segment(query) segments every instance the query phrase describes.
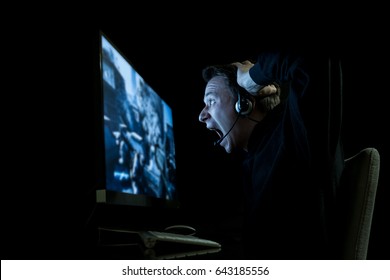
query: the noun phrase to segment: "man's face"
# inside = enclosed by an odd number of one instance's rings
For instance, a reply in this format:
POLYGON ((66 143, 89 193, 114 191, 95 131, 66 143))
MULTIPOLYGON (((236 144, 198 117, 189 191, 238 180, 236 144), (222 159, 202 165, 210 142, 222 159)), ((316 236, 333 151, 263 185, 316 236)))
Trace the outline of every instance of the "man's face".
POLYGON ((230 153, 235 146, 236 133, 234 128, 229 132, 237 118, 237 113, 234 108, 235 102, 233 95, 224 78, 219 76, 218 76, 211 79, 207 84, 205 89, 204 100, 205 107, 204 107, 199 116, 199 121, 205 123, 207 128, 216 132, 220 138, 228 133, 228 135, 219 144, 225 148, 226 152, 230 153))

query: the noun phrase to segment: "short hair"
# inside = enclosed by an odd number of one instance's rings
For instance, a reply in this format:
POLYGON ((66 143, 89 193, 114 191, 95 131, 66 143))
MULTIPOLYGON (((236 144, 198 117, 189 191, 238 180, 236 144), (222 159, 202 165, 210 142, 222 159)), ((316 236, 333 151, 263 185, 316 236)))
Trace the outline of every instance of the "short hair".
POLYGON ((225 79, 235 98, 238 99, 238 94, 247 98, 251 99, 255 99, 258 106, 261 111, 266 112, 271 110, 280 103, 280 91, 279 86, 275 84, 279 92, 270 96, 265 97, 257 97, 252 95, 237 83, 237 67, 232 64, 222 64, 220 65, 213 65, 205 67, 202 71, 202 76, 205 82, 209 82, 213 78, 218 76, 225 78, 225 79))

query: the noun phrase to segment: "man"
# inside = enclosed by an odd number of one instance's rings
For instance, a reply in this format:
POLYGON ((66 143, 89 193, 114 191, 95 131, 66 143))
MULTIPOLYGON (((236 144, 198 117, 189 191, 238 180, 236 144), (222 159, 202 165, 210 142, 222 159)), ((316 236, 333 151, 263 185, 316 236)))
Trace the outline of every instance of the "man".
POLYGON ((327 186, 328 178, 317 178, 328 174, 323 168, 316 150, 317 146, 313 132, 308 130, 312 125, 307 96, 317 93, 317 73, 304 57, 282 52, 265 52, 259 56, 255 64, 249 61, 237 62, 227 65, 207 66, 203 71, 203 78, 207 83, 204 95, 205 106, 198 117, 200 121, 206 124, 207 128, 216 132, 220 137, 216 144, 224 148, 227 153, 244 152, 243 169, 243 176, 246 199, 246 215, 243 236, 244 258, 265 259, 324 259, 333 257, 329 244, 324 205, 324 190, 327 186))

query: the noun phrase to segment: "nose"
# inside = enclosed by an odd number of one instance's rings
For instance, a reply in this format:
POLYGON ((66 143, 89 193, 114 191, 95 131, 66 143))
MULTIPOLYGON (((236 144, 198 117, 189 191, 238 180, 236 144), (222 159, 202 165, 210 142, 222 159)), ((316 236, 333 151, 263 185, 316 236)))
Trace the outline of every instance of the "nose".
POLYGON ((200 113, 198 118, 200 122, 205 122, 207 119, 209 115, 205 107, 200 113))

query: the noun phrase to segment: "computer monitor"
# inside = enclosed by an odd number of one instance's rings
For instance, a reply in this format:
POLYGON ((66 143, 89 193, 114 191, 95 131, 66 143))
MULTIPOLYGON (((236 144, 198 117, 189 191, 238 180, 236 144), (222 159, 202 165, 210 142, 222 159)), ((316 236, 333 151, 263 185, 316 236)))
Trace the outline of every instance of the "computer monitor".
POLYGON ((101 30, 99 32, 99 58, 100 68, 99 73, 100 87, 99 118, 98 122, 101 126, 98 130, 101 135, 101 143, 104 148, 101 152, 103 164, 99 164, 99 180, 96 192, 96 202, 100 204, 114 204, 145 207, 161 207, 175 208, 179 207, 176 185, 176 160, 172 109, 138 72, 132 64, 101 30))

